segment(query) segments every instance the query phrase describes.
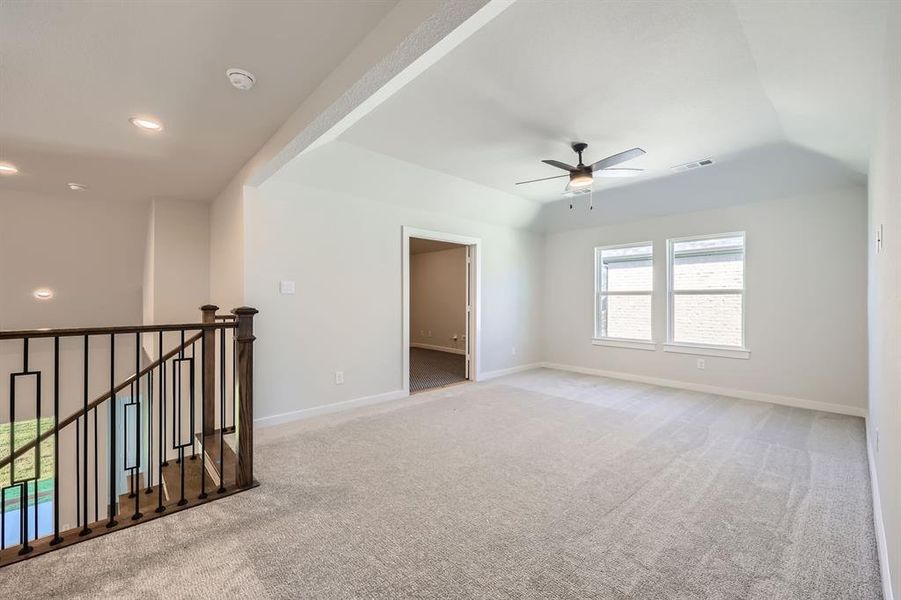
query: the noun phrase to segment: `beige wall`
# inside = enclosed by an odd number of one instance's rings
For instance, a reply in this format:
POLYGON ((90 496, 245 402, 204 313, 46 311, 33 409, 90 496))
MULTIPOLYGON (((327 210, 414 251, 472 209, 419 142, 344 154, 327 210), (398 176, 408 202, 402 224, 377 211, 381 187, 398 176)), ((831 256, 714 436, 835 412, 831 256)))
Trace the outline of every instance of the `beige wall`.
POLYGON ((142 286, 147 214, 147 205, 93 200, 75 193, 52 196, 6 190, 0 194, 0 329, 124 325, 140 323, 142 314, 142 286), (56 293, 52 301, 38 302, 31 294, 38 287, 49 287, 56 293))
POLYGON ((896 596, 901 592, 901 476, 897 465, 901 462, 901 308, 901 4, 892 6, 889 24, 887 60, 888 67, 883 84, 879 129, 870 167, 869 192, 869 359, 869 404, 868 437, 874 464, 877 505, 877 534, 880 538, 884 586, 889 582, 896 596), (876 232, 881 225, 883 232, 883 248, 876 253, 876 232))
POLYGON ((460 247, 447 250, 412 254, 410 264, 410 301, 411 343, 461 352, 465 351, 466 315, 466 247, 460 247))
POLYGON ((829 192, 594 228, 546 235, 544 294, 544 357, 551 363, 702 386, 829 404, 836 408, 863 415, 866 407, 866 296, 865 292, 866 200, 863 188, 846 188, 829 192), (751 359, 705 357, 706 369, 698 369, 696 355, 592 345, 594 284, 593 247, 653 240, 655 261, 653 311, 655 341, 662 345, 666 336, 666 240, 673 237, 746 231, 747 339, 751 359))
MULTIPOLYGON (((255 323, 256 418, 288 415, 345 401, 397 393, 403 389, 402 252, 402 226, 407 226, 481 238, 481 370, 486 373, 540 361, 540 300, 542 235, 420 209, 421 190, 445 191, 456 185, 460 197, 491 203, 498 194, 476 185, 433 172, 431 185, 417 185, 410 196, 399 185, 379 185, 371 178, 368 197, 274 180, 267 182, 247 206, 247 302, 261 311, 255 323), (278 281, 295 280, 298 288, 295 295, 279 295, 278 281), (335 384, 335 371, 344 371, 345 384, 335 384)), ((408 165, 410 178, 420 170, 408 165)), ((387 172, 382 183, 398 177, 387 172)))
POLYGON ((200 203, 155 200, 151 207, 146 247, 145 266, 144 322, 150 324, 200 322, 199 307, 210 302, 209 283, 210 261, 210 214, 209 205, 200 203))

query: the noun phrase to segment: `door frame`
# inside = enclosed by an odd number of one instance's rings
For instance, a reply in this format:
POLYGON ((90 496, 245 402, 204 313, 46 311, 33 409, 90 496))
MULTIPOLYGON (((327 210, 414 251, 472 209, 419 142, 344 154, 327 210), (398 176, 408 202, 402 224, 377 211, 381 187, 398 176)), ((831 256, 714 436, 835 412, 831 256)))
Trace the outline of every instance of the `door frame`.
POLYGON ((404 394, 409 394, 410 386, 409 359, 410 338, 410 237, 459 244, 470 248, 469 288, 472 292, 468 325, 470 334, 467 344, 469 351, 469 381, 479 381, 481 372, 480 361, 481 351, 480 305, 481 295, 481 238, 417 228, 409 226, 402 226, 402 380, 404 394))

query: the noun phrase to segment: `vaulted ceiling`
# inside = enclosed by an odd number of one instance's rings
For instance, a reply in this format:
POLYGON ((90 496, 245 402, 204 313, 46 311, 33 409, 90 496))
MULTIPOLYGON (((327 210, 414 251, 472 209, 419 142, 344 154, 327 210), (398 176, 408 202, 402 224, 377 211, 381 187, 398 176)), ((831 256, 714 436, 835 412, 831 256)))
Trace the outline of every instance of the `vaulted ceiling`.
POLYGON ((207 201, 216 195, 239 169, 395 4, 397 0, 295 2, 259 0, 244 2, 2 2, 0 10, 0 159, 15 163, 20 175, 0 179, 0 189, 52 194, 68 193, 67 181, 88 184, 90 196, 128 201, 157 197, 207 201), (256 87, 245 93, 229 86, 225 73, 229 67, 242 67, 257 75, 256 87), (158 134, 143 133, 128 122, 130 116, 150 114, 162 120, 165 130, 158 134))
POLYGON ((641 2, 578 0, 563 2, 517 2, 342 135, 341 141, 540 202, 559 200, 566 179, 517 187, 514 182, 561 173, 538 161, 548 157, 575 164, 569 142, 587 141, 586 163, 638 145, 649 153, 623 166, 645 168, 647 172, 636 179, 596 181, 596 189, 633 184, 672 174, 671 167, 709 157, 726 162, 750 153, 763 165, 759 149, 796 145, 840 170, 864 180, 868 162, 877 74, 882 62, 887 2, 877 0, 802 2, 645 0, 641 2))

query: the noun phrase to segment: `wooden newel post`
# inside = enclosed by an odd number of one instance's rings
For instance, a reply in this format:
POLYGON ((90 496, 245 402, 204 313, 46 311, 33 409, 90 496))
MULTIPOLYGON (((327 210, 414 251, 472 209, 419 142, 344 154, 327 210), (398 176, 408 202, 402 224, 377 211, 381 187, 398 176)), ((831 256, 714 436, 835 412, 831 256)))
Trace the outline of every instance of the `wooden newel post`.
MULTIPOLYGON (((203 427, 204 443, 206 443, 206 436, 212 435, 215 431, 216 416, 215 387, 216 372, 215 329, 203 330, 202 342, 203 372, 203 395, 204 417, 203 427)), ((202 323, 215 323, 215 317, 218 306, 208 304, 200 307, 202 314, 202 323)))
POLYGON ((258 312, 255 308, 241 307, 231 311, 237 318, 237 327, 235 333, 235 338, 237 349, 236 371, 238 420, 236 428, 238 450, 237 487, 245 487, 253 484, 253 344, 255 338, 253 334, 253 318, 258 312))

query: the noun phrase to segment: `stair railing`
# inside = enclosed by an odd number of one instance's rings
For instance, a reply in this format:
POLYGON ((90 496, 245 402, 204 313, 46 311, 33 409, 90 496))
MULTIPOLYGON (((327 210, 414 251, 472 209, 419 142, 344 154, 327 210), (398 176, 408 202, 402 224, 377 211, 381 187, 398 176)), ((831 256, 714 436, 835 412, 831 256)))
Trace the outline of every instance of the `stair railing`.
POLYGON ((0 373, 8 372, 9 386, 5 404, 0 390, 0 566, 253 487, 253 320, 257 310, 247 307, 235 308, 230 315, 216 315, 217 306, 204 305, 201 323, 89 328, 0 331, 0 373))

